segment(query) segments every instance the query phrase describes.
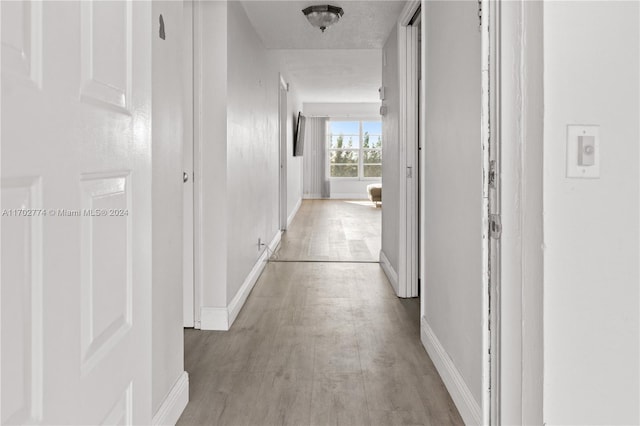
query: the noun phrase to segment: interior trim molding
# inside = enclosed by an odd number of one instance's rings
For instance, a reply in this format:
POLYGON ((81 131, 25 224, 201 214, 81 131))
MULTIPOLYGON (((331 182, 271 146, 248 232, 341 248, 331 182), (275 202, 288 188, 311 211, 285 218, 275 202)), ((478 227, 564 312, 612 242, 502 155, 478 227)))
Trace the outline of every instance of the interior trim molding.
POLYGON ((384 272, 388 279, 396 294, 398 294, 398 277, 397 273, 394 269, 386 255, 381 249, 380 252, 380 264, 384 272))
POLYGON ((418 9, 421 5, 421 2, 418 0, 408 0, 400 15, 398 21, 399 24, 404 26, 408 25, 418 9))
POLYGON ((152 425, 157 426, 174 426, 186 407, 189 400, 189 379, 187 371, 183 371, 180 375, 163 401, 160 407, 153 417, 152 421, 152 425))
POLYGON ((421 319, 421 340, 451 396, 463 419, 466 425, 478 425, 482 424, 482 415, 480 406, 473 396, 463 377, 433 331, 430 327, 424 316, 421 319))
POLYGON ((227 307, 201 307, 200 330, 223 331, 228 331, 239 314, 255 284, 263 271, 268 261, 270 254, 274 252, 280 243, 282 234, 282 231, 277 231, 270 243, 267 245, 268 249, 264 249, 251 271, 245 279, 242 285, 227 307))
POLYGON ((268 249, 263 250, 261 255, 249 274, 245 279, 243 284, 229 304, 228 307, 228 329, 229 329, 237 317, 259 277, 262 273, 267 263, 271 253, 273 253, 281 241, 282 231, 277 231, 274 237, 268 245, 268 249))
POLYGON ((302 202, 302 198, 299 198, 293 210, 289 216, 288 215, 286 226, 288 228, 295 217, 301 206, 302 202))
MULTIPOLYGON (((418 138, 424 139, 423 133, 418 132, 420 103, 418 82, 419 78, 417 62, 420 57, 418 50, 418 29, 409 23, 421 5, 420 1, 411 0, 407 3, 397 26, 398 46, 399 103, 398 170, 415 170, 418 174, 420 153, 418 147, 418 138)), ((401 173, 397 189, 399 194, 398 205, 398 261, 397 268, 399 285, 397 295, 405 298, 418 296, 418 254, 420 242, 418 228, 419 214, 418 179, 406 177, 401 173)))
POLYGON ((322 195, 318 193, 314 193, 310 194, 303 194, 303 199, 323 199, 326 197, 322 197, 322 195))
POLYGON ((199 329, 213 331, 225 331, 229 329, 228 315, 228 311, 226 307, 209 307, 205 306, 200 308, 200 324, 199 329))

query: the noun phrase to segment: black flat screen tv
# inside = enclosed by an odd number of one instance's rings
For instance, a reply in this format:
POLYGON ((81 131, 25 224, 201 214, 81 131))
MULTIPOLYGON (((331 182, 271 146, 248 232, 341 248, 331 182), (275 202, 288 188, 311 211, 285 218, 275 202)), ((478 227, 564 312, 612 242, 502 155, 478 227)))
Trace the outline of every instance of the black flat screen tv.
POLYGON ((297 119, 294 135, 293 154, 295 156, 302 156, 304 148, 305 123, 305 117, 299 112, 297 119))

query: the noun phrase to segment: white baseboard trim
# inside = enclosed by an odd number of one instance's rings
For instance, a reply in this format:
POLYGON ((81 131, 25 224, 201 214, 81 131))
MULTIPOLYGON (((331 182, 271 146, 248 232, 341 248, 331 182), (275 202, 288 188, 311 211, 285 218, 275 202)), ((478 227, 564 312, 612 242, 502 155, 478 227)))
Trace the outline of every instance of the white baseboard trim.
POLYGON ((385 254, 381 249, 380 254, 380 264, 394 290, 396 295, 400 294, 399 293, 398 280, 398 275, 385 254))
POLYGON ((326 197, 322 197, 322 195, 318 193, 314 193, 312 194, 303 194, 303 199, 322 199, 326 197))
POLYGON ((228 315, 228 311, 226 307, 209 307, 205 306, 200 308, 200 317, 201 317, 199 329, 204 330, 221 331, 225 331, 229 329, 228 315))
POLYGON ((189 380, 187 371, 183 371, 163 401, 160 407, 152 419, 152 425, 157 426, 175 426, 179 418, 187 405, 189 398, 189 380))
POLYGON ((277 231, 274 237, 268 245, 268 249, 263 250, 263 252, 249 274, 245 279, 241 287, 228 305, 229 318, 228 316, 229 329, 235 320, 264 269, 271 253, 275 251, 281 240, 282 231, 277 231))
POLYGON ((365 191, 365 193, 333 193, 333 191, 330 195, 331 200, 332 199, 339 199, 360 200, 368 200, 368 196, 365 191))
POLYGON ((282 234, 281 231, 277 231, 274 237, 268 245, 269 251, 265 248, 240 288, 227 307, 223 308, 217 307, 202 307, 201 311, 200 330, 228 331, 234 322, 265 267, 269 257, 276 249, 280 243, 282 234))
POLYGON ((300 198, 293 209, 293 210, 289 216, 288 215, 286 227, 288 229, 290 225, 301 206, 302 202, 302 198, 300 198))
POLYGON ((482 415, 480 406, 473 396, 464 379, 424 317, 421 317, 421 340, 460 413, 466 425, 480 425, 482 422, 482 415))

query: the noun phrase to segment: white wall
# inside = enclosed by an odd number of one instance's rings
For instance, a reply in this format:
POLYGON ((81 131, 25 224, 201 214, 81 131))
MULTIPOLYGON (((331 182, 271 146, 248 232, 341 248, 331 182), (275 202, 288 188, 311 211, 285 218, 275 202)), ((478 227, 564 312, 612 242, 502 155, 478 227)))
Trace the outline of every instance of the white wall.
POLYGON ((257 240, 270 241, 278 230, 279 143, 278 136, 278 92, 279 76, 274 62, 263 46, 261 40, 253 28, 240 2, 229 2, 227 7, 228 15, 228 39, 227 43, 228 63, 228 104, 227 175, 228 249, 227 266, 228 270, 227 293, 227 304, 231 301, 256 262, 262 250, 258 250, 257 240))
POLYGON ((544 4, 544 233, 545 237, 544 276, 544 381, 544 421, 548 424, 636 424, 640 423, 639 362, 639 227, 639 177, 638 168, 640 71, 639 66, 639 7, 637 2, 549 2, 544 4), (591 124, 600 126, 601 176, 595 180, 565 178, 567 124, 591 124))
POLYGON ((156 413, 184 370, 183 349, 182 304, 177 302, 182 300, 182 131, 182 37, 183 19, 181 2, 153 2, 152 11, 154 17, 152 55, 153 64, 152 153, 153 172, 152 203, 152 261, 153 265, 152 314, 153 321, 152 344, 152 412, 156 413), (158 17, 162 13, 166 28, 166 40, 158 38, 158 17))
POLYGON ((445 359, 461 378, 474 401, 478 412, 482 394, 482 216, 483 161, 481 146, 481 73, 480 50, 481 34, 478 30, 477 3, 470 2, 432 1, 426 3, 426 86, 425 183, 425 235, 423 308, 426 322, 445 353, 445 359))
POLYGON ((387 109, 387 114, 382 117, 383 141, 382 151, 383 155, 382 174, 383 191, 382 218, 382 241, 381 249, 397 274, 399 265, 398 259, 399 253, 399 159, 398 155, 399 145, 399 111, 400 107, 399 92, 398 38, 398 29, 396 25, 390 33, 383 49, 382 83, 385 88, 385 99, 382 103, 387 109))
MULTIPOLYGON (((226 307, 227 293, 226 289, 227 275, 227 167, 226 163, 227 155, 227 2, 194 2, 194 90, 196 94, 194 118, 195 136, 194 159, 195 183, 195 265, 196 296, 202 306, 221 308, 226 307)), ((199 310, 196 306, 196 323, 201 320, 199 310)))
MULTIPOLYGON (((287 217, 290 218, 295 212, 301 202, 303 193, 303 166, 304 156, 300 157, 293 156, 293 143, 294 131, 297 121, 297 114, 302 111, 303 106, 297 94, 296 88, 291 85, 287 94, 287 217)), ((280 68, 286 81, 288 82, 287 73, 280 68)))
POLYGON ((380 104, 378 103, 324 103, 304 102, 304 113, 309 116, 336 117, 369 118, 378 116, 380 104))
MULTIPOLYGON (((196 152, 196 196, 201 198, 196 204, 196 279, 200 310, 200 328, 227 329, 237 314, 264 264, 265 247, 258 248, 258 239, 267 244, 279 235, 278 213, 279 205, 279 157, 278 112, 279 68, 274 54, 263 47, 261 40, 251 25, 241 2, 196 2, 195 32, 196 152)), ((301 198, 301 160, 292 156, 293 114, 301 107, 293 88, 288 95, 288 182, 287 207, 290 215, 301 198)))

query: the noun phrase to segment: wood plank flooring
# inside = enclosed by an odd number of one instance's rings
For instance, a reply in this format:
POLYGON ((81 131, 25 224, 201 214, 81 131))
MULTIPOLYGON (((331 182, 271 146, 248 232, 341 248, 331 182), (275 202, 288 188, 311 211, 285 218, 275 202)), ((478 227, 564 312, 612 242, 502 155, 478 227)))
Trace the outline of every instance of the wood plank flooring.
MULTIPOLYGON (((271 262, 267 266, 230 331, 226 332, 185 330, 185 367, 190 377, 190 401, 178 425, 460 425, 462 420, 420 341, 419 330, 419 303, 417 299, 397 299, 378 263, 337 263, 271 262)), ((288 249, 291 239, 284 238, 280 255, 287 254, 290 260, 309 255, 310 234, 322 234, 321 224, 347 223, 341 217, 331 219, 330 211, 340 215, 351 206, 331 205, 340 201, 304 202, 298 217, 287 232, 298 246, 288 249)), ((356 220, 344 234, 358 235, 356 220)), ((363 251, 355 250, 351 252, 358 261, 363 251)), ((331 248, 323 252, 331 259, 331 248)))
POLYGON ((351 261, 378 261, 381 244, 381 208, 377 208, 370 201, 326 200, 304 200, 289 229, 283 236, 282 242, 276 258, 283 260, 351 261))

